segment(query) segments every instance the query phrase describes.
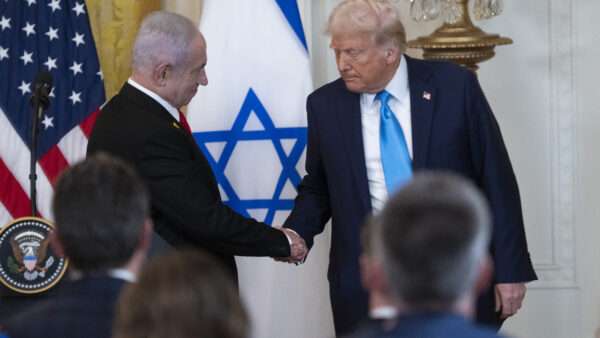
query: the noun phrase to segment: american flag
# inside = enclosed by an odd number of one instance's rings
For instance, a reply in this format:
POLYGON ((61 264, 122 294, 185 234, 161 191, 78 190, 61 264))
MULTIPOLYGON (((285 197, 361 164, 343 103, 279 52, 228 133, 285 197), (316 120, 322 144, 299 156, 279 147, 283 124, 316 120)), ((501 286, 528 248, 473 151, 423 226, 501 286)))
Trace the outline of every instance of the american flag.
POLYGON ((54 80, 50 96, 50 107, 42 116, 39 137, 37 173, 38 208, 40 216, 51 219, 50 203, 54 182, 60 172, 84 156, 88 138, 99 108, 105 98, 101 71, 84 0, 0 0, 0 228, 14 218, 31 215, 29 171, 31 128, 32 115, 30 101, 36 75, 40 71, 50 71, 54 80))

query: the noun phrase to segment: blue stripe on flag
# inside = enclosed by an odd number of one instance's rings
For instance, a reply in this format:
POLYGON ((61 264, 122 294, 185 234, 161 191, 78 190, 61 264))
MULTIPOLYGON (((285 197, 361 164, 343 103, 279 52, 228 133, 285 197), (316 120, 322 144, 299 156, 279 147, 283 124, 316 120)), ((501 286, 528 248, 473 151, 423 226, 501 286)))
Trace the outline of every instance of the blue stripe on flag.
POLYGON ((275 0, 277 4, 280 8, 288 22, 294 31, 307 52, 308 52, 308 48, 299 11, 296 0, 275 0))

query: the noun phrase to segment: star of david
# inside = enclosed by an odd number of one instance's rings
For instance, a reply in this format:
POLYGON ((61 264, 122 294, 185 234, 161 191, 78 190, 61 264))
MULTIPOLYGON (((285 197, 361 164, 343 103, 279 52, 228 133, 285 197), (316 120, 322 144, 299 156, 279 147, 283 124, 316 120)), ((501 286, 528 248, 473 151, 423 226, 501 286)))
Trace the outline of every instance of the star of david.
MULTIPOLYGON (((194 132, 194 138, 210 164, 219 184, 229 199, 225 203, 242 215, 249 217, 249 209, 267 209, 264 223, 271 224, 277 211, 291 210, 293 206, 293 199, 282 198, 282 192, 287 181, 291 181, 295 188, 300 183, 301 177, 296 167, 306 145, 306 127, 298 127, 276 128, 269 114, 251 87, 246 96, 231 130, 200 132, 194 132), (268 141, 272 143, 282 167, 277 179, 276 185, 270 199, 241 199, 225 173, 226 168, 236 146, 241 141, 268 141), (218 158, 214 158, 206 145, 212 142, 225 142, 224 148, 218 158), (263 130, 243 130, 253 112, 264 128, 263 130), (288 141, 293 140, 293 145, 287 154, 281 141, 288 141)), ((261 165, 254 163, 248 163, 247 165, 261 165)))

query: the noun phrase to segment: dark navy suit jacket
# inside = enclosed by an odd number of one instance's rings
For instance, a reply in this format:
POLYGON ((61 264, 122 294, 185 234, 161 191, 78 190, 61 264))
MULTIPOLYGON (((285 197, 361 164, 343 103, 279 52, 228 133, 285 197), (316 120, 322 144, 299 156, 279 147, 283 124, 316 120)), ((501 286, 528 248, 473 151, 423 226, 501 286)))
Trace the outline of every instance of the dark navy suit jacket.
POLYGON ((3 328, 11 338, 34 338, 38 337, 55 338, 110 338, 112 334, 112 325, 115 307, 120 291, 125 284, 124 280, 103 276, 97 277, 88 277, 75 281, 64 283, 59 292, 45 302, 37 304, 29 310, 13 318, 8 322, 4 323, 3 328))
POLYGON ((399 317, 396 327, 389 331, 385 332, 381 332, 377 335, 368 335, 361 338, 502 338, 492 330, 475 325, 464 318, 457 315, 439 312, 441 313, 421 313, 408 315, 399 317))
MULTIPOLYGON (((484 192, 492 209, 494 226, 490 250, 495 266, 495 282, 522 282, 536 279, 530 260, 524 231, 518 186, 499 128, 474 73, 453 64, 418 60, 406 57, 410 92, 413 145, 413 170, 449 170, 469 178, 484 192)), ((343 80, 339 79, 316 90, 307 98, 308 126, 308 139, 306 163, 307 174, 301 182, 294 209, 284 224, 296 231, 312 246, 314 236, 322 232, 327 221, 332 219, 332 235, 328 276, 336 332, 343 335, 367 315, 367 294, 360 284, 358 258, 360 254, 360 228, 371 209, 361 125, 360 94, 348 92, 343 80)), ((488 323, 495 323, 493 289, 480 298, 478 309, 478 321, 488 323)))

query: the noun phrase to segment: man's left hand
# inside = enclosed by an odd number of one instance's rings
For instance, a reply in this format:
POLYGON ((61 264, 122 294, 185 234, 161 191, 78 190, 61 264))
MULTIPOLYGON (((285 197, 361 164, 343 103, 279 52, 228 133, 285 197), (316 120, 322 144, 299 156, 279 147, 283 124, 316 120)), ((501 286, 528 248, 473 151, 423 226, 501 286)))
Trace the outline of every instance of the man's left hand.
POLYGON ((501 312, 500 316, 504 319, 516 314, 521 307, 526 291, 526 287, 525 283, 500 283, 495 285, 496 312, 501 312))

